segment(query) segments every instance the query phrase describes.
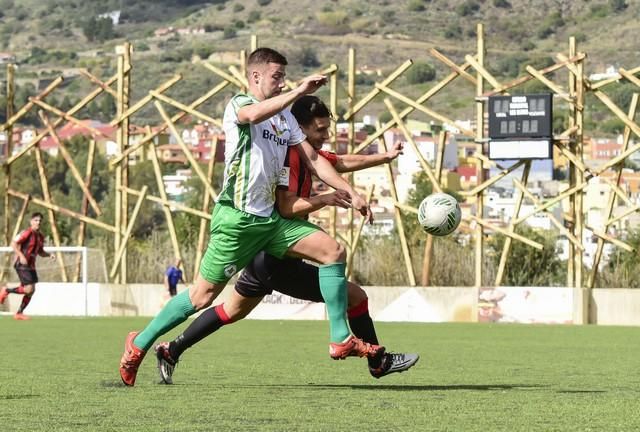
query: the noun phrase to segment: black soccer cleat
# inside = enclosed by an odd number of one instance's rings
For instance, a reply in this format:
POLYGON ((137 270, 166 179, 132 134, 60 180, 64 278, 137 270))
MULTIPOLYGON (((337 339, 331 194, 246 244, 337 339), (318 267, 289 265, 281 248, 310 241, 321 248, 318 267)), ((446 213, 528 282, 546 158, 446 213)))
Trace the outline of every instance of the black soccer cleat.
POLYGON ((389 374, 397 372, 402 372, 410 368, 418 362, 420 356, 416 354, 392 353, 388 352, 384 354, 380 367, 376 368, 369 367, 370 374, 377 379, 389 374))
POLYGON ((172 375, 176 366, 178 361, 174 360, 171 356, 169 352, 169 342, 162 342, 155 347, 156 354, 157 360, 157 365, 161 380, 162 383, 170 385, 173 384, 172 375))

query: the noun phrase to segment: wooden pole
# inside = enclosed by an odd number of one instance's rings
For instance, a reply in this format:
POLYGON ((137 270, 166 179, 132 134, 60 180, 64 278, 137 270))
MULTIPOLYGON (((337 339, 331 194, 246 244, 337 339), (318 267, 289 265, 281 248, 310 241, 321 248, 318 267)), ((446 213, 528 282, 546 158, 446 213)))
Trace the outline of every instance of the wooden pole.
MULTIPOLYGON (((170 207, 167 205, 163 205, 162 209, 164 213, 174 253, 174 258, 182 260, 182 257, 175 227, 173 216, 170 207)), ((160 165, 155 151, 151 151, 150 153, 157 185, 160 196, 162 200, 167 201, 167 196, 162 176, 160 165)), ((184 274, 184 280, 188 279, 187 274, 184 274)))
POLYGON ((0 126, 0 131, 3 131, 15 124, 18 120, 28 113, 35 105, 39 101, 40 101, 53 91, 57 87, 63 82, 63 77, 60 76, 53 81, 39 94, 34 97, 30 97, 28 102, 22 107, 17 112, 7 119, 7 120, 4 124, 0 126))
POLYGON ((252 33, 250 41, 250 46, 251 52, 255 51, 258 47, 258 36, 252 33))
MULTIPOLYGON (((484 233, 483 224, 477 223, 475 231, 475 287, 479 289, 483 283, 483 267, 484 245, 484 233)), ((482 142, 484 138, 484 102, 479 99, 476 103, 476 137, 479 142, 482 142)), ((477 24, 477 62, 478 66, 483 67, 484 63, 485 48, 484 43, 484 29, 483 24, 477 24)), ((478 68, 476 70, 476 96, 481 96, 484 92, 484 77, 478 68)), ((481 192, 476 195, 476 216, 480 219, 484 218, 483 212, 484 200, 483 193, 481 192)), ((478 160, 476 165, 478 184, 481 184, 484 180, 484 168, 482 160, 478 160)), ((480 144, 481 149, 478 153, 482 153, 482 145, 480 144)))
MULTIPOLYGON (((131 44, 126 41, 123 45, 123 73, 121 98, 123 112, 128 111, 131 93, 130 91, 131 75, 131 44)), ((120 145, 123 152, 129 147, 129 134, 130 118, 126 117, 120 124, 119 132, 120 136, 120 145)), ((121 255, 120 272, 121 283, 127 284, 128 279, 128 273, 127 258, 128 252, 126 246, 128 241, 127 237, 124 244, 124 249, 121 255)), ((122 194, 122 206, 121 229, 125 229, 129 225, 129 199, 128 194, 122 194)), ((129 187, 129 158, 125 158, 122 164, 122 187, 129 187)))
MULTIPOLYGON (((603 251, 605 242, 603 238, 599 236, 596 250, 591 268, 591 272, 588 279, 587 287, 591 289, 594 288, 599 266, 603 251)), ((608 222, 613 214, 613 209, 616 202, 616 193, 612 192, 609 197, 606 209, 606 221, 603 230, 605 234, 610 226, 608 222)), ((629 109, 628 118, 633 121, 635 117, 639 98, 639 93, 634 93, 632 99, 629 109)), ((623 139, 623 153, 629 146, 631 130, 628 126, 624 128, 623 139)), ((615 172, 615 179, 614 184, 615 186, 619 185, 622 177, 622 171, 625 165, 619 164, 615 172)))
MULTIPOLYGON (((576 249, 572 244, 568 244, 567 281, 567 287, 576 287, 576 249)), ((576 228, 576 194, 569 195, 569 229, 572 235, 579 238, 576 228)), ((569 166, 569 189, 572 189, 577 184, 577 171, 576 164, 572 163, 569 166)), ((569 80, 569 92, 572 101, 575 97, 576 93, 576 84, 577 82, 575 74, 569 72, 568 76, 569 80)), ((571 128, 577 125, 575 105, 570 104, 569 121, 569 127, 571 128)), ((575 56, 575 39, 570 38, 569 43, 569 57, 575 56)), ((569 151, 575 155, 577 150, 577 146, 575 141, 569 143, 569 151)))
MULTIPOLYGON (((584 107, 585 96, 584 75, 584 63, 581 61, 577 63, 578 73, 575 77, 575 88, 574 105, 576 124, 578 130, 574 136, 575 145, 580 164, 584 166, 584 145, 583 141, 584 107)), ((576 237, 583 243, 583 234, 585 223, 584 203, 583 194, 580 193, 576 195, 576 237)), ((584 285, 583 274, 584 267, 583 262, 583 255, 584 248, 576 249, 576 264, 575 287, 583 289, 584 285)), ((585 298, 585 307, 583 310, 584 322, 588 324, 588 312, 590 292, 587 291, 585 298)), ((576 181, 579 185, 585 181, 584 171, 576 168, 576 181)), ((570 43, 572 47, 570 50, 570 56, 576 55, 576 41, 575 37, 570 37, 570 43)))
MULTIPOLYGON (((31 197, 31 201, 32 203, 53 211, 57 212, 78 220, 83 221, 112 233, 116 233, 118 231, 115 227, 81 214, 46 201, 35 197, 31 197)), ((21 192, 11 189, 7 192, 12 196, 25 200, 29 199, 29 195, 21 192)))
MULTIPOLYGON (((414 101, 418 104, 422 104, 438 93, 451 82, 456 78, 460 76, 458 72, 454 71, 414 101)), ((355 149, 354 153, 358 153, 364 149, 388 130, 396 125, 395 121, 392 119, 367 137, 368 138, 364 141, 355 149)), ((406 108, 399 113, 399 117, 403 119, 415 110, 415 108, 410 106, 406 108)), ((464 70, 468 69, 470 65, 466 63, 459 67, 464 70)))
MULTIPOLYGON (((512 237, 506 237, 503 246, 495 282, 495 286, 501 286, 509 253, 511 248, 512 241, 512 237)), ((509 232, 514 232, 516 225, 513 223, 518 216, 521 208, 524 201, 525 195, 523 191, 519 191, 515 204, 512 218, 508 227, 509 232)), ((526 160, 522 176, 522 183, 526 186, 530 172, 531 162, 526 160)))
POLYGON ((93 197, 89 189, 85 184, 85 180, 83 179, 70 154, 56 132, 48 118, 43 111, 39 111, 38 114, 43 123, 47 128, 51 137, 58 147, 59 151, 66 163, 72 175, 78 183, 83 193, 83 197, 86 198, 93 209, 98 216, 102 215, 102 212, 97 202, 93 197))
MULTIPOLYGON (((69 115, 72 116, 82 109, 104 91, 102 88, 98 88, 90 93, 65 113, 69 115)), ((6 164, 10 164, 25 154, 39 143, 41 139, 45 137, 48 133, 48 131, 44 131, 39 134, 29 143, 22 148, 22 150, 15 155, 11 156, 6 164)), ((62 116, 53 122, 53 127, 56 128, 65 120, 62 116)), ((108 86, 117 81, 117 75, 115 75, 104 84, 108 86)))
MULTIPOLYGON (((5 110, 7 120, 12 117, 14 112, 15 84, 14 79, 15 66, 12 64, 7 64, 7 81, 6 85, 7 99, 5 110)), ((3 200, 3 206, 4 210, 3 219, 3 227, 4 245, 10 245, 12 238, 10 238, 10 223, 11 205, 9 193, 5 193, 3 200)), ((10 124, 6 129, 6 132, 5 161, 8 161, 11 156, 13 149, 13 128, 10 124)), ((11 168, 10 164, 6 163, 3 168, 4 174, 4 190, 7 191, 11 188, 11 168)), ((9 268, 10 259, 10 255, 7 254, 1 267, 0 272, 0 280, 4 280, 5 274, 5 268, 9 268)))
MULTIPOLYGON (((202 258, 205 245, 205 241, 207 224, 207 219, 201 218, 200 223, 198 241, 196 252, 196 259, 194 265, 194 282, 199 272, 200 262, 202 258)), ((216 136, 212 142, 213 150, 213 154, 208 163, 207 178, 210 184, 213 183, 217 153, 217 145, 218 141, 216 136)), ((204 193, 202 197, 202 211, 206 213, 209 211, 211 200, 208 194, 204 193)))
MULTIPOLYGON (((433 237, 431 234, 427 234, 427 236, 423 253, 423 257, 421 277, 421 286, 429 286, 430 284, 431 267, 433 252, 433 237)), ((438 144, 438 148, 436 156, 435 170, 434 174, 439 184, 442 184, 442 168, 447 137, 447 132, 443 130, 439 132, 438 144)))
MULTIPOLYGON (((367 221, 367 217, 362 217, 355 232, 355 236, 352 244, 350 248, 348 262, 347 260, 346 275, 347 279, 351 277, 353 268, 353 260, 358 248, 360 238, 364 225, 367 221)), ((367 201, 370 202, 372 197, 375 185, 371 184, 369 187, 367 192, 365 196, 367 201)))
POLYGON ((114 259, 113 265, 109 275, 112 280, 116 275, 118 267, 118 263, 121 261, 126 249, 127 243, 130 237, 137 218, 139 212, 143 202, 147 193, 148 187, 144 185, 139 196, 134 208, 131 218, 127 227, 121 243, 119 248, 116 252, 114 259))
MULTIPOLYGON (((87 189, 91 188, 96 144, 95 140, 90 140, 86 166, 84 184, 87 189)), ((86 233, 86 222, 80 221, 76 243, 77 246, 84 246, 86 233)), ((76 261, 75 273, 73 279, 75 283, 80 279, 82 264, 82 254, 78 254, 76 261)), ((81 208, 81 213, 86 216, 88 212, 89 201, 87 196, 83 196, 81 208)))
POLYGON ((31 195, 27 195, 25 200, 24 198, 18 217, 15 222, 12 239, 17 237, 19 233, 31 199, 31 195))
MULTIPOLYGON (((143 146, 148 142, 152 140, 169 127, 167 123, 162 123, 153 133, 149 134, 136 144, 131 146, 122 153, 112 158, 109 164, 111 168, 113 168, 129 155, 143 146)), ((225 81, 217 85, 204 95, 192 102, 188 107, 191 108, 196 108, 204 103, 229 85, 229 82, 225 81)), ((176 122, 183 118, 186 114, 186 112, 181 112, 171 117, 171 122, 176 122)))
MULTIPOLYGON (((415 275, 413 267, 412 259, 405 232, 401 213, 398 206, 394 206, 394 215, 395 225, 399 235, 409 283, 412 287, 416 285, 415 275)), ((391 164, 385 164, 384 166, 389 183, 391 196, 395 202, 398 202, 398 195, 393 173, 393 169, 391 164)), ((384 151, 389 151, 384 136, 380 137, 380 143, 384 151)), ((381 126, 378 122, 377 127, 381 126)))
MULTIPOLYGON (((114 224, 116 228, 114 236, 114 251, 118 251, 123 240, 121 236, 122 220, 123 198, 125 194, 121 190, 123 186, 122 180, 123 178, 123 164, 119 164, 115 166, 115 191, 114 224)), ((120 118, 125 113, 126 109, 123 104, 124 94, 124 59, 121 54, 117 59, 117 91, 118 97, 116 100, 116 118, 120 118)), ((122 123, 120 123, 117 135, 117 143, 118 153, 124 153, 124 149, 122 137, 122 123)), ((114 278, 114 282, 119 283, 123 283, 120 275, 114 278)), ((114 257, 113 265, 117 268, 118 264, 114 257)), ((124 161, 128 160, 125 157, 124 161)))
MULTIPOLYGON (((330 107, 332 115, 331 124, 331 137, 330 135, 331 150, 335 152, 337 151, 337 141, 338 95, 338 66, 334 63, 331 67, 335 67, 336 71, 330 74, 330 107)), ((335 206, 331 206, 329 214, 330 219, 329 224, 329 233, 332 238, 336 238, 336 218, 337 210, 335 206)))
POLYGON ((170 130, 183 152, 190 165, 203 183, 207 192, 208 192, 212 199, 216 200, 217 195, 211 184, 207 183, 207 178, 200 167, 198 163, 193 156, 190 150, 184 142, 177 129, 160 103, 156 101, 154 103, 158 111, 161 115, 163 119, 168 125, 170 130))
MULTIPOLYGON (((354 48, 350 48, 348 52, 348 90, 347 94, 348 102, 348 106, 351 110, 354 106, 356 95, 356 86, 355 82, 356 78, 356 53, 354 48)), ((355 139, 355 117, 352 116, 348 122, 348 135, 347 154, 353 154, 355 139)), ((348 229, 347 236, 350 248, 353 244, 354 236, 353 229, 353 209, 349 208, 347 212, 348 229)), ((353 172, 347 174, 348 182, 353 185, 353 172)))
MULTIPOLYGON (((42 151, 39 147, 35 152, 35 156, 39 174, 44 200, 49 203, 53 203, 48 185, 45 167, 42 157, 42 151)), ((56 247, 61 247, 61 241, 57 226, 55 213, 52 209, 48 209, 48 215, 53 239, 56 247)), ((68 278, 62 254, 57 251, 57 262, 60 268, 62 278, 63 282, 68 282, 68 278)))

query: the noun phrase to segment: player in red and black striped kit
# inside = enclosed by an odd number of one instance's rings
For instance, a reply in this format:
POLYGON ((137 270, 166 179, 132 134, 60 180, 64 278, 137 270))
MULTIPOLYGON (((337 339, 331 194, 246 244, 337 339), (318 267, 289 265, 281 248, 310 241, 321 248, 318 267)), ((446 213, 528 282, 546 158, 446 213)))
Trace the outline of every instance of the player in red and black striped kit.
MULTIPOLYGON (((296 298, 317 302, 323 302, 318 279, 318 268, 299 259, 287 258, 279 259, 261 251, 245 268, 236 283, 235 288, 226 302, 206 310, 180 335, 171 343, 163 342, 156 346, 159 372, 164 383, 171 384, 174 367, 180 356, 186 349, 220 328, 243 318, 258 305, 264 296, 277 291, 296 298)), ((339 155, 321 150, 322 144, 328 140, 331 112, 318 97, 308 95, 300 98, 293 105, 291 110, 310 144, 324 157, 332 163, 338 172, 353 171, 391 162, 402 152, 402 145, 397 143, 389 153, 370 155, 339 155)), ((288 170, 289 186, 277 191, 277 204, 279 213, 286 218, 307 218, 308 214, 326 206, 349 207, 349 194, 340 190, 311 197, 312 176, 305 164, 301 161, 297 148, 290 148, 284 166, 288 170)), ((368 308, 368 299, 364 290, 355 283, 348 282, 348 320, 353 334, 368 343, 378 345, 378 340, 368 308)), ((388 374, 407 370, 418 361, 419 355, 384 352, 380 356, 368 358, 369 371, 373 377, 379 378, 388 374)))
POLYGON ((44 244, 44 237, 40 231, 40 227, 44 216, 40 212, 36 212, 31 215, 30 227, 22 231, 11 243, 16 255, 14 266, 19 278, 21 285, 15 288, 8 289, 4 286, 0 292, 0 304, 3 304, 9 294, 23 294, 21 305, 13 317, 18 320, 27 320, 30 318, 23 313, 35 292, 35 285, 38 281, 38 278, 35 265, 37 256, 50 257, 55 261, 55 255, 45 252, 43 248, 44 244))

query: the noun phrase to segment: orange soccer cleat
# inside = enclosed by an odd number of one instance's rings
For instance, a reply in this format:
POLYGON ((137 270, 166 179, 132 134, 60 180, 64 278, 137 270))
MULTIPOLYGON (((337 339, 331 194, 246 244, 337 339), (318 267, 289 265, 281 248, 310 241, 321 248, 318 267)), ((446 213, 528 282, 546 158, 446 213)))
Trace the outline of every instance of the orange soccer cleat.
POLYGON ((351 335, 347 340, 341 343, 330 343, 329 351, 331 358, 335 360, 344 359, 349 356, 367 357, 372 358, 381 355, 385 350, 384 346, 375 345, 367 343, 356 337, 351 335))
POLYGON ((14 319, 17 320, 28 320, 32 319, 30 317, 23 314, 23 313, 18 312, 14 315, 14 319))
POLYGON ((4 303, 8 295, 9 294, 7 289, 4 285, 0 291, 0 305, 4 303))
POLYGON ((125 348, 120 363, 120 373, 123 383, 128 386, 133 386, 136 379, 138 369, 146 353, 147 352, 135 346, 133 342, 138 333, 139 332, 130 332, 125 341, 125 348))

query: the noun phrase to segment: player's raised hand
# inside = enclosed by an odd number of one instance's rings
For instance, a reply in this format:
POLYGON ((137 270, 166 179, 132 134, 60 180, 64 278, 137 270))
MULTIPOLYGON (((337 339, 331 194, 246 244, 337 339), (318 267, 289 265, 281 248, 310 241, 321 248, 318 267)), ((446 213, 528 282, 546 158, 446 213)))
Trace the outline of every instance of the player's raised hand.
POLYGON ((344 208, 351 208, 351 197, 348 192, 338 189, 333 192, 321 195, 322 202, 327 206, 332 206, 344 208))
POLYGON ((322 86, 326 84, 327 80, 326 76, 317 74, 306 77, 301 80, 297 89, 302 95, 312 94, 316 91, 322 86))
POLYGON ((359 194, 355 193, 351 198, 352 207, 360 212, 361 215, 366 218, 366 219, 369 224, 373 224, 374 219, 370 207, 364 198, 359 194))
POLYGON ((400 154, 403 154, 403 143, 401 142, 396 142, 393 147, 392 149, 387 152, 387 156, 388 162, 390 162, 397 158, 400 154))

